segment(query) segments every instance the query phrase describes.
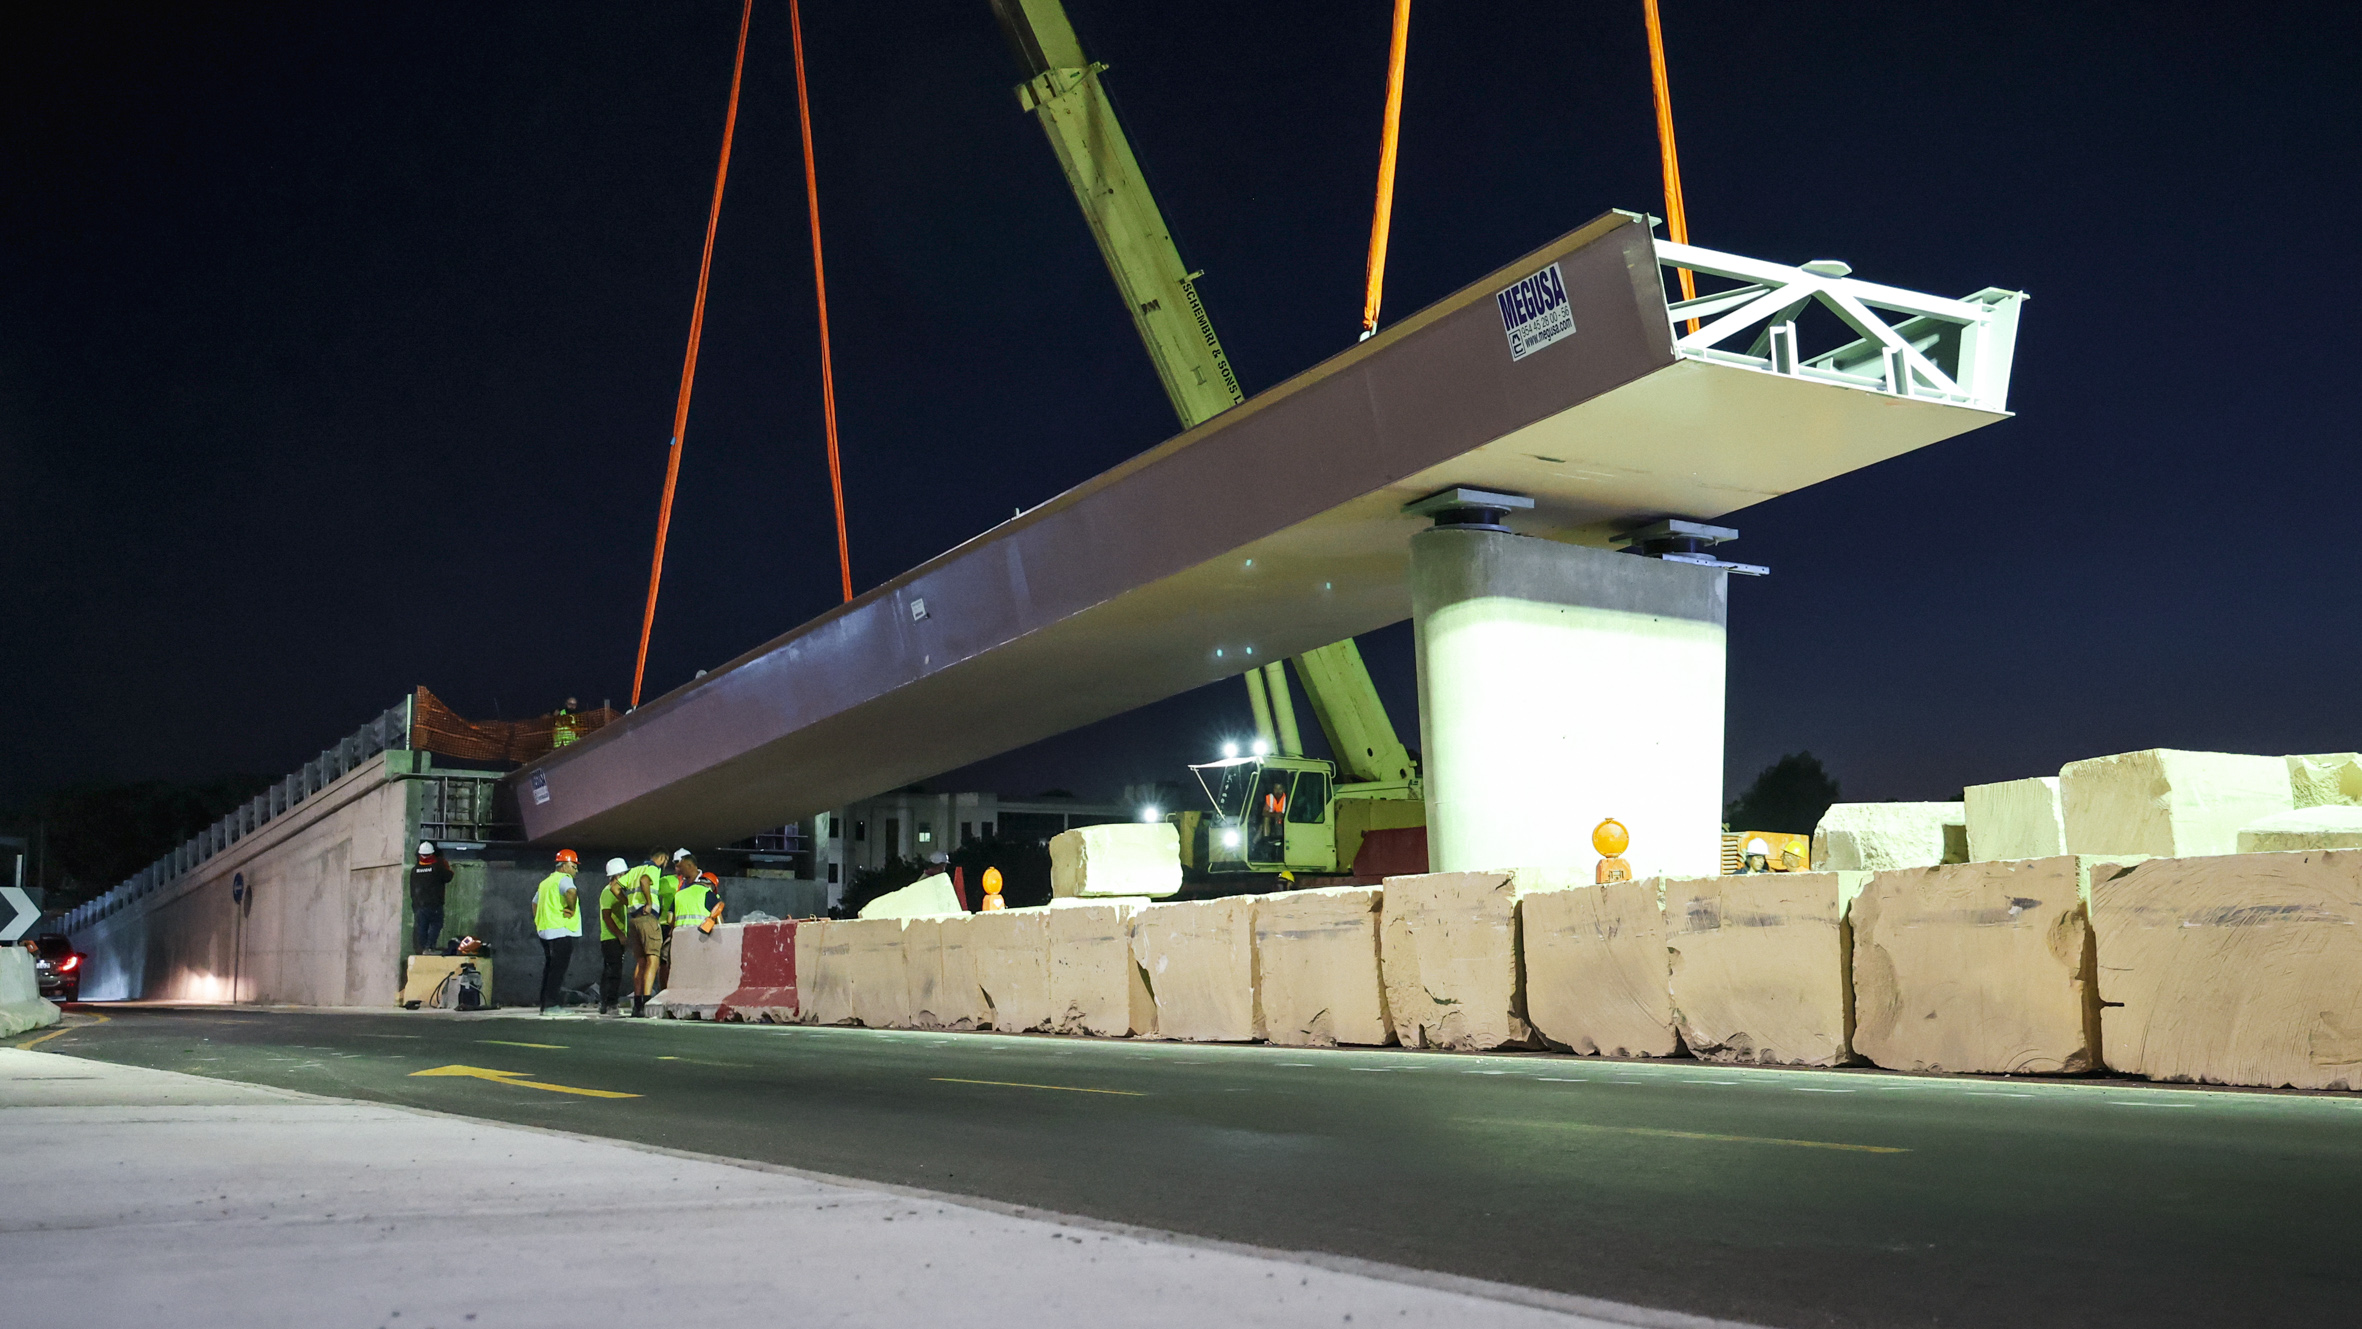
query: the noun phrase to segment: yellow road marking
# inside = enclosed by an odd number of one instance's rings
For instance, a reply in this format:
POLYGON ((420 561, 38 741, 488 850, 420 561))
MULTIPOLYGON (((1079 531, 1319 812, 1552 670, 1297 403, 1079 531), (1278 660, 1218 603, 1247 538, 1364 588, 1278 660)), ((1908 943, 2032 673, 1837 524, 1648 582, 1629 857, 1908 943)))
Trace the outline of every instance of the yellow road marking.
POLYGON ((1685 1131, 1657 1128, 1603 1125, 1574 1122, 1500 1122, 1487 1124, 1538 1125, 1561 1129, 1617 1133, 1686 1140, 1774 1145, 1878 1154, 1895 1154, 1911 1152, 1909 1148, 1772 1137, 1762 1137, 1685 1131))
POLYGON ((1049 1085, 962 1078, 956 1077, 929 1077, 935 1081, 942 1082, 1009 1087, 1127 1096, 1147 1096, 1141 1092, 1107 1089, 1049 1085))
POLYGON ((411 1077, 462 1077, 477 1078, 503 1085, 600 1098, 619 1099, 637 1098, 638 1094, 566 1086, 521 1079, 527 1072, 513 1072, 459 1065, 450 1065, 411 1073, 411 1077))
POLYGON ((476 1041, 480 1043, 526 1048, 556 1050, 566 1050, 568 1045, 556 1045, 541 1043, 504 1040, 485 1039, 476 1041))
MULTIPOLYGON (((79 1025, 67 1025, 12 1046, 19 1050, 28 1049, 48 1040, 59 1037, 83 1027, 79 1025)), ((90 1017, 94 1023, 110 1022, 111 1017, 98 1013, 91 1013, 90 1017)))

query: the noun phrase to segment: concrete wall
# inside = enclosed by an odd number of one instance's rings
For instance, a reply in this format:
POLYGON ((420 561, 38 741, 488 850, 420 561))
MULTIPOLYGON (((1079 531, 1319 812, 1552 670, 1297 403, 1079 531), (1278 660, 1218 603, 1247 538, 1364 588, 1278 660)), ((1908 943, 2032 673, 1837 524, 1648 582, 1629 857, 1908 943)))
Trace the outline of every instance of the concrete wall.
POLYGON ((410 814, 408 785, 389 776, 383 759, 367 763, 281 814, 158 892, 75 933, 75 945, 89 956, 80 995, 87 1000, 131 999, 332 1005, 391 1004, 398 989, 410 814), (232 901, 232 882, 241 873, 249 892, 243 907, 232 901))

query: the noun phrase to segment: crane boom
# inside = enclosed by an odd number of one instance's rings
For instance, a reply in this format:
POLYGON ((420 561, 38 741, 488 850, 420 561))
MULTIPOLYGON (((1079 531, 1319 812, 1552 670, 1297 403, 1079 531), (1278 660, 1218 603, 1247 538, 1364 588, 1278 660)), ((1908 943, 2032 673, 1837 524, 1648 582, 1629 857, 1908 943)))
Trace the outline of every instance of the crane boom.
MULTIPOLYGON (((989 0, 1027 77, 1017 90, 1020 105, 1035 115, 1049 141, 1184 429, 1195 427, 1244 399, 1194 282, 1202 274, 1186 269, 1099 78, 1106 66, 1088 59, 1059 0, 989 0)), ((1348 864, 1365 828, 1422 824, 1418 767, 1387 715, 1355 642, 1349 639, 1296 656, 1292 661, 1335 759, 1336 781, 1322 781, 1323 799, 1347 800, 1365 812, 1333 828, 1325 811, 1317 829, 1331 859, 1348 864)), ((1275 751, 1304 765, 1283 671, 1276 663, 1244 675, 1258 731, 1275 751)))
POLYGON ((1235 376, 1193 283, 1199 274, 1186 269, 1099 78, 1103 65, 1087 60, 1059 0, 990 0, 1028 76, 1016 91, 1021 105, 1034 114, 1050 142, 1184 428, 1194 427, 1244 400, 1235 376))

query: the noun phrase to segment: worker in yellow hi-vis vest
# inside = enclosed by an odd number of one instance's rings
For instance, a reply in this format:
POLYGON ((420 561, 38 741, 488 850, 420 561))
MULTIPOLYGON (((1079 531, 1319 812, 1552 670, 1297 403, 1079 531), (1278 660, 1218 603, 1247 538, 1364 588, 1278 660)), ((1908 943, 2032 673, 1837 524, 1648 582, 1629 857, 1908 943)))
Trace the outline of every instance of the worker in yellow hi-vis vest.
POLYGON ((677 882, 671 905, 670 919, 674 931, 687 927, 693 927, 708 935, 721 920, 724 906, 719 893, 720 880, 713 874, 702 870, 693 855, 684 850, 676 856, 674 866, 677 882))
POLYGON ((647 1000, 653 996, 663 948, 660 896, 661 882, 670 854, 661 848, 650 851, 644 864, 626 871, 617 881, 625 908, 630 948, 634 955, 632 1018, 644 1017, 647 1000))
POLYGON ((580 867, 578 854, 569 848, 557 852, 554 871, 538 885, 534 906, 534 925, 543 950, 544 966, 540 991, 540 1011, 545 1017, 557 1013, 562 1001, 563 984, 575 944, 582 931, 579 892, 573 881, 580 867))

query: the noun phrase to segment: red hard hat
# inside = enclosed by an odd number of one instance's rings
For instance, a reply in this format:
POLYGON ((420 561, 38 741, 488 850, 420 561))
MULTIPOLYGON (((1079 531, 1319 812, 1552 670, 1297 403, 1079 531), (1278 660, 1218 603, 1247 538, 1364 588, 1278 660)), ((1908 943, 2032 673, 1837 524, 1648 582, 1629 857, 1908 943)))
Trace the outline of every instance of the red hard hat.
POLYGON ((556 863, 567 863, 579 865, 579 858, 575 850, 569 849, 562 849, 556 853, 556 863))

